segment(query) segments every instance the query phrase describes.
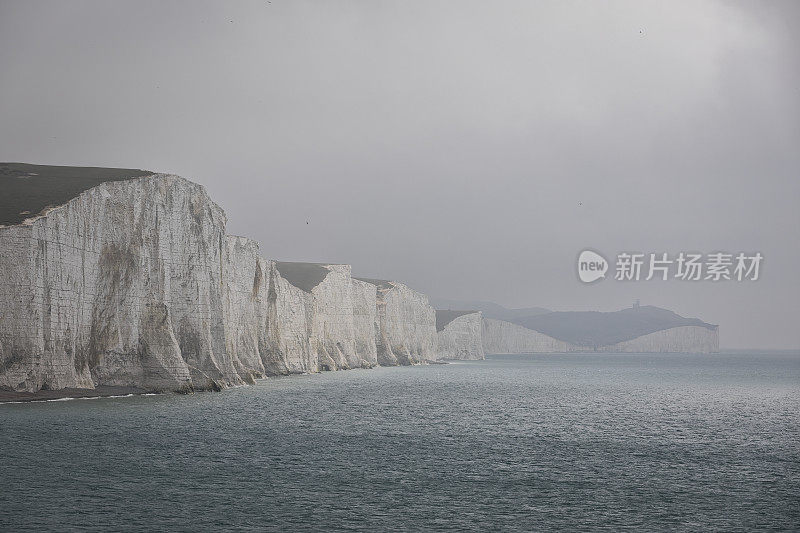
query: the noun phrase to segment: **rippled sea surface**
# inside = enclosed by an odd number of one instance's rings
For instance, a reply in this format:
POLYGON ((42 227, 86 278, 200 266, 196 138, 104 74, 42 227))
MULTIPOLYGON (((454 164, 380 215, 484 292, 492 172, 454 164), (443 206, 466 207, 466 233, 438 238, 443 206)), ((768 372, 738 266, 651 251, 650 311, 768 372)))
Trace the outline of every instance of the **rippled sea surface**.
POLYGON ((0 530, 137 530, 512 530, 800 530, 800 353, 740 353, 712 355, 550 355, 496 356, 486 361, 433 366, 359 370, 263 380, 253 387, 184 396, 173 395, 0 405, 0 530))

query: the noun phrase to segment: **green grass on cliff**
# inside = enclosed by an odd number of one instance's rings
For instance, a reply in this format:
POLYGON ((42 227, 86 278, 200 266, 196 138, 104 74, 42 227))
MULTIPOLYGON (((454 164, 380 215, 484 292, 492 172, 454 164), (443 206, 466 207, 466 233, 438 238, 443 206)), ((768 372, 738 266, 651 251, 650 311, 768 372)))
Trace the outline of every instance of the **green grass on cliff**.
POLYGON ((358 277, 354 277, 354 279, 365 282, 370 283, 376 286, 380 290, 384 290, 391 289, 392 285, 391 281, 379 279, 358 277))
POLYGON ((484 318, 489 318, 508 321, 512 321, 516 318, 523 318, 552 312, 551 310, 540 307, 534 307, 511 309, 506 308, 493 302, 474 300, 455 300, 432 297, 430 297, 431 305, 438 309, 474 309, 482 312, 484 318))
POLYGON ((442 331, 451 322, 457 318, 464 315, 476 313, 478 311, 470 310, 449 310, 451 309, 444 310, 436 309, 436 328, 437 332, 442 331))
POLYGON ((283 278, 293 285, 309 293, 318 285, 323 281, 330 271, 323 263, 290 262, 276 261, 275 264, 278 271, 283 278))
POLYGON ((0 225, 13 225, 21 223, 27 218, 35 216, 47 208, 62 205, 86 190, 108 181, 120 181, 152 174, 152 172, 136 169, 37 165, 21 163, 0 163, 0 225))

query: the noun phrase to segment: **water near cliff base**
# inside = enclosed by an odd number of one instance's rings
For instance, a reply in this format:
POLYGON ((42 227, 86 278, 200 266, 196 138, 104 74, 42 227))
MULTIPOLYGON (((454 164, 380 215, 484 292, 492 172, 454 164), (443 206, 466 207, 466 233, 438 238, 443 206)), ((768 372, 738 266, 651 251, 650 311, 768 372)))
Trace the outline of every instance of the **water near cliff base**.
POLYGON ((251 387, 185 396, 171 395, 0 405, 0 530, 297 530, 542 530, 555 529, 711 530, 800 529, 800 353, 741 353, 706 356, 678 355, 555 355, 499 356, 489 360, 439 366, 384 368, 270 379, 251 387))

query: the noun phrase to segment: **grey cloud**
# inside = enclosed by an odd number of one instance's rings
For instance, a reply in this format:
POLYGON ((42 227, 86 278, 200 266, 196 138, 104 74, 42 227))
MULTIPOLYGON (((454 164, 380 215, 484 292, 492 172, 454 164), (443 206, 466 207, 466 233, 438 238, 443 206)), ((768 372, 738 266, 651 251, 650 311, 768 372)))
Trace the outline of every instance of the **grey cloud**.
POLYGON ((510 306, 539 305, 557 309, 616 309, 636 299, 720 324, 722 347, 797 347, 800 289, 794 273, 800 260, 800 180, 800 114, 796 3, 659 2, 273 2, 2 2, 0 14, 0 159, 40 163, 133 167, 179 173, 203 183, 228 213, 230 232, 258 238, 265 255, 281 259, 349 262, 360 275, 396 278, 440 297, 492 300, 510 306), (619 251, 761 251, 765 256, 763 279, 755 284, 601 283, 584 287, 575 279, 574 259, 585 246, 611 255, 619 251))

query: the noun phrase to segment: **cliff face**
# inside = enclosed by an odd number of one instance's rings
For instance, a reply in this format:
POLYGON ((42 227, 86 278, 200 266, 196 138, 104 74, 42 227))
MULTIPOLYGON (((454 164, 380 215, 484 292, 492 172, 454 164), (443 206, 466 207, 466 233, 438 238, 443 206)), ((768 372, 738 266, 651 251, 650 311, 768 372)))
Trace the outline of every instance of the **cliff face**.
MULTIPOLYGON (((274 262, 273 273, 281 282, 274 284, 277 297, 283 292, 296 295, 289 304, 276 309, 275 327, 284 329, 289 322, 297 325, 286 332, 306 350, 304 336, 308 338, 309 364, 304 366, 305 371, 350 369, 359 367, 368 368, 377 365, 375 342, 376 305, 375 286, 352 279, 350 265, 274 262), (304 322, 297 311, 301 307, 305 307, 304 322), (287 314, 296 314, 296 319, 281 319, 287 314)), ((292 350, 287 347, 283 354, 292 350)))
POLYGON ((500 320, 484 318, 482 322, 482 341, 485 352, 492 354, 538 353, 562 352, 573 351, 574 347, 568 343, 552 338, 541 333, 516 324, 500 320))
POLYGON ((378 365, 377 348, 376 342, 379 332, 379 327, 377 311, 377 288, 374 284, 351 278, 352 290, 354 333, 354 343, 355 353, 360 361, 359 367, 373 367, 378 365))
POLYGON ((482 342, 482 316, 480 312, 464 312, 452 317, 446 315, 453 312, 437 310, 437 335, 438 359, 481 360, 485 358, 482 342))
POLYGON ((636 306, 612 312, 584 311, 554 312, 514 318, 509 321, 571 344, 583 347, 584 350, 592 350, 614 345, 656 332, 684 326, 698 326, 707 328, 712 331, 716 329, 715 325, 706 323, 696 318, 686 318, 666 309, 650 306, 636 306))
POLYGON ((618 343, 595 347, 581 346, 550 337, 542 333, 505 321, 484 318, 482 326, 482 341, 485 352, 494 354, 507 353, 555 353, 592 351, 617 353, 622 352, 638 353, 659 352, 686 353, 715 353, 719 351, 719 336, 718 327, 698 326, 682 326, 661 330, 618 343))
POLYGON ((44 216, 20 225, 0 229, 0 270, 5 274, 0 281, 0 361, 0 386, 16 390, 113 385, 137 386, 147 382, 149 389, 166 390, 204 389, 243 383, 226 348, 223 311, 225 215, 200 186, 176 176, 157 174, 148 177, 104 183, 84 192, 44 216))
POLYGON ((319 367, 316 355, 312 350, 311 341, 313 302, 311 293, 291 283, 280 274, 279 262, 260 259, 259 262, 268 272, 265 335, 265 339, 262 351, 262 358, 266 373, 272 375, 312 372, 317 372, 319 367))
POLYGON ((332 370, 347 369, 361 366, 361 362, 355 352, 355 336, 350 265, 326 265, 329 272, 324 279, 312 291, 312 348, 316 351, 321 370, 332 370))
POLYGON ((267 373, 262 356, 266 341, 268 311, 267 306, 268 280, 268 272, 259 256, 259 243, 243 237, 235 236, 227 236, 226 242, 224 270, 226 274, 224 310, 226 349, 231 356, 238 374, 248 383, 252 383, 254 379, 262 377, 267 373))
POLYGON ((631 340, 600 348, 600 351, 611 352, 665 352, 688 353, 714 353, 719 352, 719 332, 718 328, 711 329, 703 326, 682 326, 654 332, 631 340))
POLYGON ((420 364, 426 361, 437 359, 437 342, 435 320, 435 310, 430 306, 427 296, 412 289, 401 283, 384 280, 375 280, 364 278, 358 280, 376 285, 378 329, 376 341, 378 365, 388 366, 420 364))

